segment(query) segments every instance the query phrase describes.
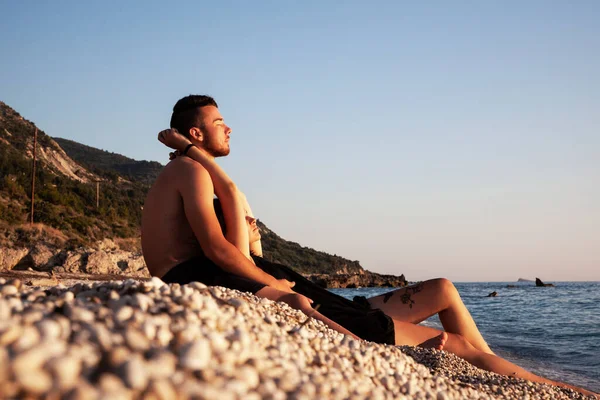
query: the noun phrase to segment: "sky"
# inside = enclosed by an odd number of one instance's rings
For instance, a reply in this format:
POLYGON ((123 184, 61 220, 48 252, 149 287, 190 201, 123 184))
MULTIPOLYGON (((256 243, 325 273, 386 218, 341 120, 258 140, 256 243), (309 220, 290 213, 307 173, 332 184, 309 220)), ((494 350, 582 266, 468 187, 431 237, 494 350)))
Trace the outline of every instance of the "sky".
POLYGON ((391 1, 220 1, 140 2, 20 1, 0 0, 0 98, 51 136, 61 137, 140 160, 168 161, 168 150, 155 139, 158 132, 167 127, 175 101, 189 94, 213 95, 227 124, 232 127, 231 154, 219 162, 247 195, 255 215, 281 236, 306 246, 361 262, 365 268, 379 273, 404 274, 410 281, 444 277, 457 281, 516 281, 519 277, 549 281, 600 279, 600 1, 453 1, 413 2, 391 1))

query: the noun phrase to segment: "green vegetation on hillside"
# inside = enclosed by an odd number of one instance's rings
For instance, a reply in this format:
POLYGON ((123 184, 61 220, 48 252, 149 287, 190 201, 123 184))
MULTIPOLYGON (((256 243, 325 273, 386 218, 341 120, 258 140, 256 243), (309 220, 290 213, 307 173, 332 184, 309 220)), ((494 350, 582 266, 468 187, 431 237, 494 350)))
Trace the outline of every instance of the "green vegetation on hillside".
MULTIPOLYGON (((141 218, 141 209, 149 186, 135 183, 118 184, 117 179, 100 182, 99 208, 96 208, 96 184, 78 182, 56 172, 45 163, 39 162, 36 168, 36 180, 34 221, 46 224, 62 231, 77 242, 88 243, 108 237, 138 237, 141 218)), ((0 219, 15 224, 26 222, 29 218, 32 163, 28 150, 32 145, 35 126, 4 104, 0 102, 0 181, 0 219)), ((43 131, 38 129, 38 146, 48 148, 58 147, 43 131)))
POLYGON ((53 138, 68 155, 75 161, 90 171, 99 175, 104 176, 111 172, 121 176, 128 180, 149 185, 153 183, 163 167, 160 163, 152 161, 137 161, 121 155, 87 146, 67 139, 59 138, 53 138))
POLYGON ((324 274, 347 273, 357 273, 364 270, 358 261, 351 261, 341 257, 312 249, 304 247, 297 243, 285 240, 280 237, 264 225, 261 221, 257 221, 261 232, 261 241, 263 249, 264 257, 270 261, 289 266, 299 272, 305 274, 324 274))

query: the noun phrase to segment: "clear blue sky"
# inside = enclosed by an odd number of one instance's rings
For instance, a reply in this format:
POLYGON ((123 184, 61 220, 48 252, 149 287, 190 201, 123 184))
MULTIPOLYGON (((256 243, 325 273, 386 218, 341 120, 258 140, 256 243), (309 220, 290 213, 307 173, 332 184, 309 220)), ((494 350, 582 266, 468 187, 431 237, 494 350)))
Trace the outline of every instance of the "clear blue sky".
POLYGON ((442 276, 455 280, 513 280, 523 277, 551 280, 600 280, 600 2, 592 1, 385 2, 335 1, 201 2, 89 2, 71 1, 43 2, 0 0, 0 98, 47 133, 134 158, 167 162, 167 150, 155 139, 158 131, 167 127, 174 102, 189 93, 214 95, 227 122, 233 129, 231 155, 220 162, 250 198, 256 215, 284 238, 362 262, 367 269, 385 273, 404 273, 410 281, 442 276))

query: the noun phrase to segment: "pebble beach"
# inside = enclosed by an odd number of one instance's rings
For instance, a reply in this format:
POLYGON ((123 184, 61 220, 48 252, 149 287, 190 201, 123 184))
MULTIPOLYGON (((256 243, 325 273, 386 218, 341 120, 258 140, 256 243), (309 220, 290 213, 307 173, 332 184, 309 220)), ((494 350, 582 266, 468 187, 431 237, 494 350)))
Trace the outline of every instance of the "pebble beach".
POLYGON ((68 283, 46 287, 24 285, 20 279, 0 278, 0 398, 97 399, 317 399, 493 399, 581 399, 586 397, 574 391, 503 376, 481 370, 447 352, 404 346, 391 346, 356 340, 332 330, 287 305, 221 287, 209 287, 197 282, 186 285, 167 285, 159 279, 68 283))

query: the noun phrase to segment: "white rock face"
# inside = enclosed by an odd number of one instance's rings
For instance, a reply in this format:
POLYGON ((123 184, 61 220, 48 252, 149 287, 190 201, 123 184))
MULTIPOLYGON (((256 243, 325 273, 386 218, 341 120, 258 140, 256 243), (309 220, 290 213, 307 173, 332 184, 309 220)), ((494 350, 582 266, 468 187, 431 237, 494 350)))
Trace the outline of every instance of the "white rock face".
POLYGON ((22 248, 8 248, 0 247, 0 269, 10 270, 14 268, 28 253, 30 249, 22 248))
POLYGON ((45 161, 61 173, 74 180, 84 183, 90 182, 91 180, 98 179, 96 175, 90 173, 66 155, 66 153, 52 140, 56 147, 55 148, 40 146, 38 149, 38 158, 45 161))

